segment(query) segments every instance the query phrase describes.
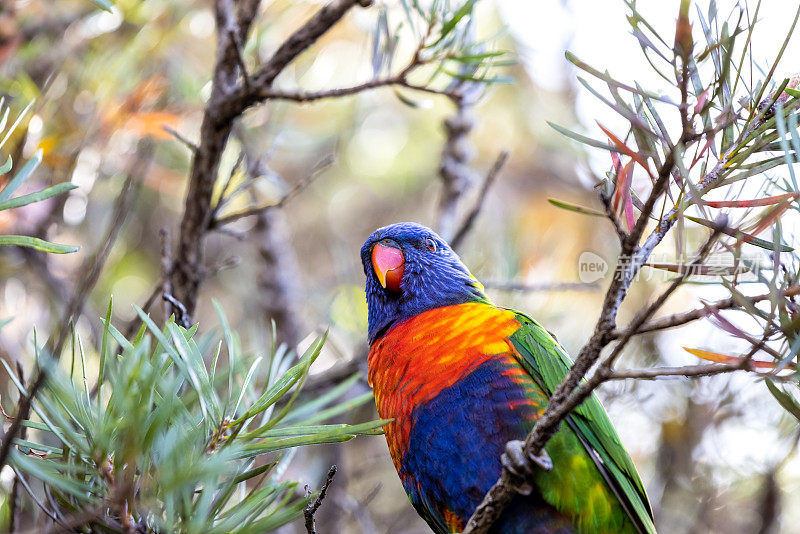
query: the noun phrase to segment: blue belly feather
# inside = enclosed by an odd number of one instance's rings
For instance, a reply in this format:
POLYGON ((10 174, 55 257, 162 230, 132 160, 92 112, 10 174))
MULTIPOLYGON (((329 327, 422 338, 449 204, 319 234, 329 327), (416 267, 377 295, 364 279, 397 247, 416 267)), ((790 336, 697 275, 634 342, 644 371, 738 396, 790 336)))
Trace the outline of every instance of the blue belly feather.
MULTIPOLYGON (((450 532, 445 523, 446 512, 459 518, 464 524, 501 472, 500 457, 508 440, 524 438, 533 426, 539 407, 531 402, 529 390, 503 374, 508 364, 494 360, 485 363, 426 403, 419 406, 412 412, 412 427, 406 451, 401 462, 400 478, 415 507, 437 532, 450 532)), ((523 533, 562 534, 575 532, 565 518, 539 496, 535 494, 527 497, 518 494, 495 525, 491 532, 509 534, 523 533)))

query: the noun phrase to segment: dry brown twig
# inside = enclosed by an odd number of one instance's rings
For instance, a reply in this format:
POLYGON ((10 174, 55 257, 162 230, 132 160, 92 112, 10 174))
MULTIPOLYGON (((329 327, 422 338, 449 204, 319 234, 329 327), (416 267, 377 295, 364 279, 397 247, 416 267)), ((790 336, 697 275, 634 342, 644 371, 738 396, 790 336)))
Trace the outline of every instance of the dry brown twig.
POLYGON ((477 198, 472 208, 455 231, 450 243, 452 249, 457 249, 464 240, 474 224, 485 202, 489 190, 505 164, 509 156, 509 151, 503 150, 498 156, 486 176, 483 182, 477 198))
POLYGON ((305 527, 308 534, 316 534, 315 521, 314 515, 321 505, 327 494, 327 491, 332 482, 337 470, 336 465, 332 465, 326 476, 326 479, 321 488, 319 494, 315 500, 306 507, 304 511, 305 527))

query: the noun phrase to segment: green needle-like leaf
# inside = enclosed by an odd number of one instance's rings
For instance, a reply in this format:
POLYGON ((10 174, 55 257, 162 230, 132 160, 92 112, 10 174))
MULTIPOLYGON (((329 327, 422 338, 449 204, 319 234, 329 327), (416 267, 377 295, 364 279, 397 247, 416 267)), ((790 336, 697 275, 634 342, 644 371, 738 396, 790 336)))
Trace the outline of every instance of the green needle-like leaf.
POLYGON ((37 238, 27 236, 13 235, 0 235, 0 246, 19 246, 32 248, 41 251, 50 253, 63 254, 75 252, 81 247, 53 243, 37 238))

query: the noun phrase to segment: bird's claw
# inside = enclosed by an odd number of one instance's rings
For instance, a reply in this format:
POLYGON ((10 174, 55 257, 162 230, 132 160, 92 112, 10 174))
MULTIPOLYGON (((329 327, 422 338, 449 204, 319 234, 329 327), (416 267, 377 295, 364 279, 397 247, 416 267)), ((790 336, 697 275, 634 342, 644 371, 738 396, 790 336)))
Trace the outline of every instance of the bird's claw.
POLYGON ((541 449, 539 456, 531 454, 528 457, 529 459, 544 471, 549 471, 553 468, 553 464, 552 460, 544 449, 541 449))
POLYGON ((538 456, 525 454, 525 442, 520 440, 513 440, 506 444, 505 452, 500 459, 505 468, 523 482, 519 486, 518 491, 523 494, 527 495, 531 492, 532 488, 527 481, 533 474, 533 464, 541 469, 548 471, 552 469, 553 464, 551 459, 544 449, 538 456))

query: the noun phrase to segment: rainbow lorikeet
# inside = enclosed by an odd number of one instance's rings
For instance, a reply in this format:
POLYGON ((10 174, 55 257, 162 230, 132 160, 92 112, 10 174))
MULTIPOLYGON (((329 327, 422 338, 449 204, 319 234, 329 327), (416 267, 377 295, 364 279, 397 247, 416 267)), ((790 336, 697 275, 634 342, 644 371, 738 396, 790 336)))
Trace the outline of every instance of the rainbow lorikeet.
MULTIPOLYGON (((414 223, 399 223, 376 230, 361 248, 368 306, 369 376, 380 417, 393 420, 384 427, 391 456, 412 505, 436 533, 460 532, 501 471, 501 458, 509 441, 524 439, 544 410, 552 393, 573 363, 553 337, 535 321, 521 313, 495 306, 447 243, 431 230, 414 223)), ((655 533, 650 505, 637 471, 598 399, 593 395, 567 418, 545 449, 553 468, 530 470, 530 495, 517 494, 493 527, 493 533, 655 533)))

